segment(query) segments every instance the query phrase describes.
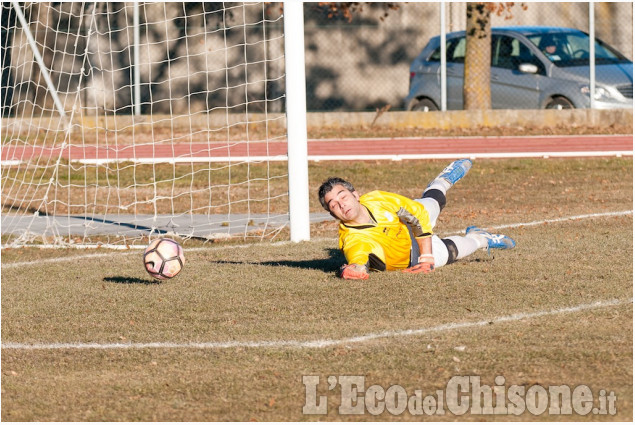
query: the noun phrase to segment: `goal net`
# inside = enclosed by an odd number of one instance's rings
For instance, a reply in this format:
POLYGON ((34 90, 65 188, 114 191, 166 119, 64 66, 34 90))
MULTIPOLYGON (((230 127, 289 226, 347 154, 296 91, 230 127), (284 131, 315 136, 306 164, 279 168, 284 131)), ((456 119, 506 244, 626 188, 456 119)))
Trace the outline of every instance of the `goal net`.
POLYGON ((246 239, 276 238, 289 222, 289 199, 285 105, 285 49, 281 3, 116 3, 105 2, 3 3, 2 8, 2 82, 1 86, 2 192, 2 246, 18 246, 31 244, 128 246, 147 243, 148 238, 165 235, 212 240, 237 235, 246 239))

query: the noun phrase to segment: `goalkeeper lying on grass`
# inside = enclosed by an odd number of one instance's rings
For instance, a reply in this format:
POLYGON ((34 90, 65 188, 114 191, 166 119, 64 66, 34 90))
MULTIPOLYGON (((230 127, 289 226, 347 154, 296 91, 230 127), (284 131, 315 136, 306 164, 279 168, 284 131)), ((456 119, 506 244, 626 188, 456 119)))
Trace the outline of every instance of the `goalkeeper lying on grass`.
POLYGON ((379 191, 374 191, 360 196, 351 183, 337 177, 328 178, 320 187, 318 194, 322 206, 340 221, 339 232, 339 246, 348 261, 340 270, 340 276, 345 279, 368 279, 370 270, 400 270, 411 273, 428 273, 437 268, 467 256, 482 248, 511 249, 516 243, 508 236, 492 234, 473 226, 467 227, 465 236, 452 236, 442 239, 433 234, 432 230, 441 211, 446 203, 446 192, 468 172, 473 164, 468 158, 451 162, 428 186, 420 199, 412 200, 397 194, 379 191))

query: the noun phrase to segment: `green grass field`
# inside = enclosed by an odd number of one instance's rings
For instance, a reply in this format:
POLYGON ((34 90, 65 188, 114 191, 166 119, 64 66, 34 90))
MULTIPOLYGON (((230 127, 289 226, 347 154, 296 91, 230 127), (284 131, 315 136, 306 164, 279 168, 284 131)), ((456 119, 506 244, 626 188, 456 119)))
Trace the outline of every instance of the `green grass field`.
MULTIPOLYGON (((333 221, 313 225, 311 242, 286 243, 284 231, 276 241, 255 244, 185 242, 186 267, 178 278, 157 284, 144 272, 140 252, 20 249, 2 250, 2 421, 171 421, 460 420, 538 420, 631 421, 633 417, 633 158, 597 158, 593 159, 521 159, 476 161, 469 175, 448 193, 448 203, 436 227, 440 236, 459 232, 469 225, 496 226, 516 240, 518 246, 512 251, 482 252, 426 275, 410 275, 396 272, 374 273, 367 282, 342 281, 334 275, 343 258, 336 248, 336 226, 333 221), (505 378, 504 387, 589 386, 597 408, 601 394, 615 394, 615 415, 589 414, 550 415, 548 409, 536 417, 529 410, 519 415, 468 414, 456 416, 446 407, 444 415, 418 416, 408 409, 399 414, 340 414, 342 386, 328 390, 328 378, 345 375, 364 376, 365 387, 400 385, 410 396, 420 389, 424 396, 444 389, 454 376, 479 376, 482 384, 494 387, 497 375, 505 378), (320 376, 317 395, 327 397, 327 414, 305 416, 306 390, 302 376, 320 376)), ((351 179, 361 193, 378 188, 415 197, 447 161, 405 161, 397 162, 318 163, 309 165, 312 196, 323 179, 334 174, 351 179)), ((319 211, 318 199, 311 199, 311 211, 319 211)))

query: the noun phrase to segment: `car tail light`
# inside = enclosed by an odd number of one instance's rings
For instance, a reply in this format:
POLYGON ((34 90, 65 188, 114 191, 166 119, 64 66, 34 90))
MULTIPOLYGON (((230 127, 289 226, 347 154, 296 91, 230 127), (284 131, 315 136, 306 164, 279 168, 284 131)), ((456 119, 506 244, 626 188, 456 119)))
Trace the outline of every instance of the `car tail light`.
POLYGON ((410 72, 410 80, 412 80, 414 78, 415 74, 415 72, 410 72))

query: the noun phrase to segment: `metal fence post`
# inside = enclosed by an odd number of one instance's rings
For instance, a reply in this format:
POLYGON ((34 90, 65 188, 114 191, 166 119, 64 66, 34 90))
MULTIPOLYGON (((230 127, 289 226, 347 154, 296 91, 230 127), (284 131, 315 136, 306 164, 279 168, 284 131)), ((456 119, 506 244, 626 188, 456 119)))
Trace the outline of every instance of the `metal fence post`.
POLYGON ((591 0, 589 3, 589 66, 590 75, 589 73, 590 82, 589 86, 590 92, 589 94, 590 98, 590 108, 595 110, 595 91, 596 85, 595 76, 596 72, 595 65, 595 30, 594 7, 594 2, 591 0))
POLYGON ((133 59, 134 63, 132 64, 133 68, 134 80, 133 82, 134 86, 133 90, 134 96, 134 115, 141 115, 141 105, 140 82, 140 30, 139 7, 139 2, 134 0, 133 7, 133 44, 134 42, 133 51, 133 59))
POLYGON ((440 2, 440 39, 441 67, 440 71, 441 85, 441 111, 447 111, 447 75, 446 38, 446 7, 445 0, 440 2))

